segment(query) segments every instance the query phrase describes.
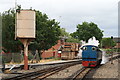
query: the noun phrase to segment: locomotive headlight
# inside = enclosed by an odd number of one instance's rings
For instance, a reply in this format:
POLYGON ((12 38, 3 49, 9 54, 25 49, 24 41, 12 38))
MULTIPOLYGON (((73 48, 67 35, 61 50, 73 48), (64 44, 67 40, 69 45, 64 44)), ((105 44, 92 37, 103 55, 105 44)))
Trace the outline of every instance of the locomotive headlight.
POLYGON ((96 49, 96 47, 92 47, 92 50, 95 51, 96 49))

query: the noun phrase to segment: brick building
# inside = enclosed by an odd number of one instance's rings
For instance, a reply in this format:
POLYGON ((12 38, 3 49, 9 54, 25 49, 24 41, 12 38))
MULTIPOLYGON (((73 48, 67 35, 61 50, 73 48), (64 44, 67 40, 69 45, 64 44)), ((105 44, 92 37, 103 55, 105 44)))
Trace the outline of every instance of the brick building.
POLYGON ((53 46, 49 49, 44 51, 41 56, 44 60, 45 59, 56 57, 56 58, 61 56, 59 55, 58 51, 63 47, 61 46, 65 44, 64 43, 62 40, 58 40, 57 44, 53 46))
POLYGON ((42 59, 46 59, 55 58, 61 58, 66 57, 66 59, 74 59, 75 55, 76 57, 79 49, 79 43, 76 43, 64 42, 64 40, 58 40, 57 44, 53 46, 49 49, 44 51, 43 53, 42 51, 42 56, 41 54, 42 59))

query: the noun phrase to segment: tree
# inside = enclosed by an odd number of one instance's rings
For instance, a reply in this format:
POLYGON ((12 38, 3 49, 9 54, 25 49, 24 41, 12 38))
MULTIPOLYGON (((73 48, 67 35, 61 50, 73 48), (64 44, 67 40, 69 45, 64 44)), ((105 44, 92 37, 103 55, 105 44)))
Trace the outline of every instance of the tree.
POLYGON ((88 40, 94 36, 96 39, 100 41, 102 39, 103 35, 103 31, 102 31, 98 28, 97 24, 96 24, 92 22, 91 23, 85 22, 81 23, 83 24, 79 24, 78 23, 76 32, 72 33, 71 32, 71 36, 77 39, 82 40, 88 42, 88 40))
POLYGON ((65 28, 61 28, 60 31, 61 33, 60 37, 69 37, 71 35, 67 32, 66 32, 65 28))
POLYGON ((106 48, 110 48, 116 45, 116 43, 110 38, 103 38, 101 42, 102 46, 102 47, 106 48))
MULTIPOLYGON (((41 11, 36 11, 36 39, 32 42, 30 44, 29 49, 34 50, 38 49, 39 50, 44 50, 48 49, 55 44, 61 34, 60 29, 59 22, 56 22, 55 19, 52 19, 50 20, 47 15, 40 12, 41 11)), ((22 45, 22 47, 23 47, 22 43, 18 40, 15 40, 15 10, 13 9, 9 9, 9 10, 3 13, 2 16, 2 32, 3 30, 2 35, 2 41, 3 45, 2 45, 7 51, 8 52, 16 52, 20 51, 22 45)), ((18 7, 19 9, 21 8, 19 7, 18 7)))
POLYGON ((67 38, 66 41, 67 42, 79 43, 81 42, 79 40, 74 38, 71 36, 67 38))
POLYGON ((80 41, 79 40, 72 37, 69 33, 65 31, 65 28, 62 28, 60 29, 61 33, 60 37, 62 38, 66 38, 65 41, 65 42, 69 42, 80 43, 80 41))
POLYGON ((59 22, 56 22, 55 19, 50 20, 46 14, 42 14, 40 11, 36 11, 36 39, 32 42, 34 43, 30 45, 31 49, 34 49, 32 48, 36 49, 40 51, 41 50, 46 50, 53 46, 55 44, 56 44, 57 39, 58 40, 61 33, 60 34, 60 29, 59 22))
POLYGON ((20 51, 20 49, 22 45, 20 41, 16 41, 14 40, 15 38, 15 13, 14 9, 9 9, 9 10, 3 13, 2 16, 2 45, 7 51, 5 52, 16 52, 20 51))

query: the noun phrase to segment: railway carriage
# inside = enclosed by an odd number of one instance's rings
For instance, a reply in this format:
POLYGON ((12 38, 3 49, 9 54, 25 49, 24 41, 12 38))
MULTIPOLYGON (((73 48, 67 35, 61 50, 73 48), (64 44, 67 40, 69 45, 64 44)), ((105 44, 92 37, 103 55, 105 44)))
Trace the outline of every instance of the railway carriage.
POLYGON ((97 46, 91 45, 86 45, 81 48, 82 50, 82 65, 85 67, 95 67, 99 64, 101 63, 102 59, 102 52, 97 46))

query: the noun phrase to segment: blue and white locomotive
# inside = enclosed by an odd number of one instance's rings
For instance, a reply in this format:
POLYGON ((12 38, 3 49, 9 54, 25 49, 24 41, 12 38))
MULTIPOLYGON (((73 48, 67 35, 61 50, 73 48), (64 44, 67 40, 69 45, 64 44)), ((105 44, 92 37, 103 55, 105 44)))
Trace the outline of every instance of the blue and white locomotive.
POLYGON ((86 67, 95 67, 99 64, 101 63, 102 59, 102 52, 97 46, 91 45, 85 45, 81 48, 82 50, 82 65, 86 67))

